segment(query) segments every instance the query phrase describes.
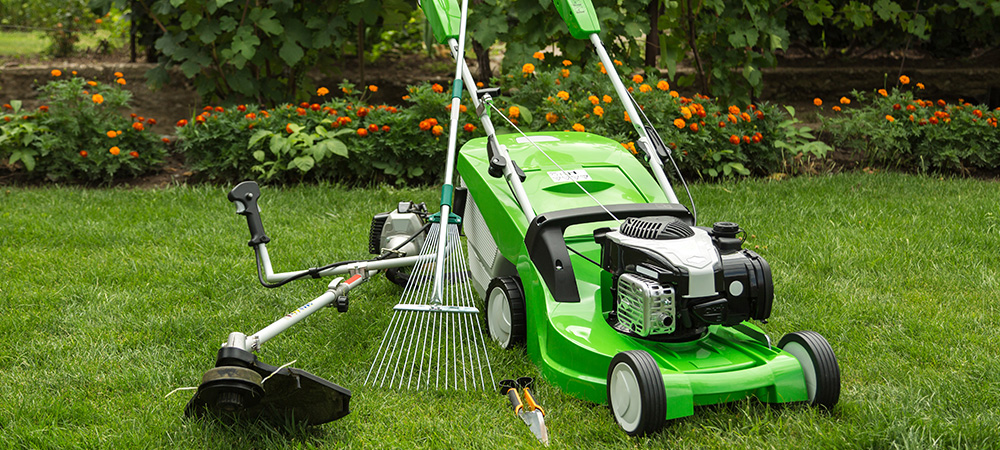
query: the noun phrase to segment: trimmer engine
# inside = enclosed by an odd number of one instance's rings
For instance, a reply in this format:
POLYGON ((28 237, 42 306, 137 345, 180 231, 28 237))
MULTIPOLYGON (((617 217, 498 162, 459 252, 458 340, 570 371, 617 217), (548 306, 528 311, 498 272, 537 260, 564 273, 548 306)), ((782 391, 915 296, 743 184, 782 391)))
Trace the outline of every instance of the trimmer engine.
POLYGON ((733 326, 750 319, 765 320, 769 317, 773 298, 773 286, 769 264, 756 253, 742 248, 742 240, 737 237, 741 231, 735 223, 717 222, 712 228, 694 227, 671 215, 639 218, 628 218, 618 230, 598 230, 594 236, 602 246, 601 265, 606 272, 601 280, 606 309, 610 307, 609 322, 619 331, 642 338, 667 341, 683 341, 701 337, 709 325, 733 326))

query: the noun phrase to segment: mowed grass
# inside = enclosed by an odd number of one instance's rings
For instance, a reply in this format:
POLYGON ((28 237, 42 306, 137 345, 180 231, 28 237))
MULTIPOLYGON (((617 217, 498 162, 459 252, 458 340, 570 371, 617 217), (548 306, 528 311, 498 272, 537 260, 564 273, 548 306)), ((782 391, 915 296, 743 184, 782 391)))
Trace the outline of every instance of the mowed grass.
POLYGON ((43 33, 35 31, 29 32, 4 31, 0 33, 0 56, 23 56, 36 55, 44 51, 48 44, 48 41, 43 33))
MULTIPOLYGON (((185 419, 181 413, 192 391, 164 396, 176 387, 197 386, 229 331, 254 332, 325 291, 327 280, 308 280, 269 290, 257 284, 245 220, 235 214, 223 187, 183 186, 160 190, 92 190, 73 188, 2 188, 0 198, 0 448, 535 448, 540 446, 520 420, 511 415, 505 399, 493 392, 450 392, 379 389, 361 385, 401 290, 379 276, 352 292, 349 313, 323 310, 263 346, 260 358, 276 366, 288 362, 353 390, 350 416, 318 427, 289 429, 185 419)), ((809 329, 823 333, 837 352, 844 383, 840 403, 830 414, 802 406, 770 407, 751 400, 696 410, 695 416, 673 421, 654 437, 630 438, 618 430, 606 407, 576 400, 543 380, 536 382, 554 448, 995 448, 1000 437, 1000 375, 996 369, 1000 341, 997 301, 1000 297, 1000 183, 886 174, 848 174, 770 182, 758 180, 692 186, 702 226, 721 220, 738 221, 748 232, 747 244, 771 262, 776 286, 774 312, 766 329, 775 341, 786 332, 809 329)), ((369 218, 405 199, 436 203, 437 189, 309 187, 265 188, 261 202, 273 261, 280 272, 346 259, 366 258, 369 218)), ((539 374, 522 350, 506 352, 489 347, 496 379, 539 374)))

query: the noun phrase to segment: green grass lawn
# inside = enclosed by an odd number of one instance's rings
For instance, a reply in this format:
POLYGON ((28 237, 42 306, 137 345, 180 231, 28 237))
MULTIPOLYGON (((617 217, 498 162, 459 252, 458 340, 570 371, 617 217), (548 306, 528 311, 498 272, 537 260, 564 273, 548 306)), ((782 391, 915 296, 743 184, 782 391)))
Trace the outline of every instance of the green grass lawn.
MULTIPOLYGON (((37 31, 25 32, 5 31, 0 33, 0 56, 28 57, 43 54, 50 45, 50 39, 42 32, 37 31)), ((80 39, 74 47, 79 51, 96 48, 102 39, 111 39, 110 33, 104 29, 80 34, 80 39)))
MULTIPOLYGON (((157 190, 55 188, 0 188, 0 447, 59 448, 532 448, 540 446, 497 393, 388 390, 361 386, 401 290, 380 277, 353 291, 349 313, 324 310, 266 344, 258 356, 275 366, 289 362, 353 390, 351 415, 319 427, 289 430, 184 419, 181 411, 193 392, 183 391, 164 399, 173 388, 197 385, 229 331, 254 332, 325 291, 327 280, 307 280, 269 291, 257 284, 245 221, 225 198, 226 187, 179 187, 157 190)), ((823 334, 836 350, 842 373, 841 403, 829 414, 802 406, 771 407, 749 400, 726 406, 696 409, 695 416, 670 422, 661 433, 647 438, 630 438, 618 430, 607 408, 571 398, 543 380, 537 386, 554 448, 996 448, 1000 433, 1000 375, 995 366, 1000 349, 1000 275, 1000 183, 984 181, 860 173, 769 182, 758 180, 693 186, 702 225, 721 220, 737 221, 749 232, 746 245, 765 256, 773 269, 776 294, 773 316, 765 328, 776 341, 783 333, 810 328, 823 334)), ((393 208, 398 200, 435 201, 436 189, 399 190, 390 188, 351 190, 322 187, 265 188, 262 205, 275 270, 284 271, 345 259, 366 258, 370 215, 393 208)), ((496 379, 539 374, 521 349, 506 353, 490 347, 496 379)))

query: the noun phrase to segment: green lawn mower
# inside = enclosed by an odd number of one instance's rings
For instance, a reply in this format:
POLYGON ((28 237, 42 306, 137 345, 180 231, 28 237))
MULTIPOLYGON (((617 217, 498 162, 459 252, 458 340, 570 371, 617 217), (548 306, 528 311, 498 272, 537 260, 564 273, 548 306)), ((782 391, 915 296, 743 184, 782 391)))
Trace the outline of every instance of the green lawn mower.
MULTIPOLYGON (((804 402, 829 409, 837 403, 840 389, 839 368, 830 344, 818 333, 805 331, 787 334, 776 345, 751 319, 765 324, 770 315, 774 293, 770 266, 758 253, 742 248, 741 229, 736 223, 718 222, 709 227, 696 226, 695 214, 679 203, 662 168, 671 153, 627 92, 598 36, 599 26, 591 0, 555 0, 556 7, 575 38, 589 39, 640 137, 637 141, 648 162, 649 170, 618 142, 582 132, 495 134, 490 113, 504 114, 492 105, 495 92, 477 89, 467 69, 463 73, 488 137, 469 141, 458 154, 457 166, 465 198, 464 225, 473 287, 483 300, 488 334, 505 349, 523 344, 546 380, 575 397, 609 405, 618 424, 631 436, 656 431, 668 420, 693 414, 694 406, 726 403, 754 396, 765 403, 804 402)), ((438 37, 453 37, 455 3, 444 0, 424 3, 438 37)))

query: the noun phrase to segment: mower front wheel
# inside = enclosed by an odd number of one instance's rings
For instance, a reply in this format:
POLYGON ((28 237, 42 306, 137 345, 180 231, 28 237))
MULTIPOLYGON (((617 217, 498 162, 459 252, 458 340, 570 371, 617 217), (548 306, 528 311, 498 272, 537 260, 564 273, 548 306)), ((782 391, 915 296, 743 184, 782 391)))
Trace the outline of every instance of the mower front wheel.
POLYGON ((519 279, 515 277, 499 277, 493 279, 488 287, 484 305, 486 320, 486 328, 490 336, 494 340, 504 349, 509 349, 525 342, 526 332, 525 304, 523 290, 519 279))
POLYGON ((619 352, 612 360, 608 370, 607 391, 608 402, 613 416, 621 428, 631 436, 640 436, 657 432, 664 425, 666 413, 666 399, 665 388, 659 367, 649 353, 641 350, 619 352))
POLYGON ((802 368, 810 405, 830 409, 838 402, 840 393, 840 377, 839 366, 832 348, 826 339, 821 335, 813 331, 800 331, 787 334, 778 342, 778 347, 791 354, 798 360, 802 368))

